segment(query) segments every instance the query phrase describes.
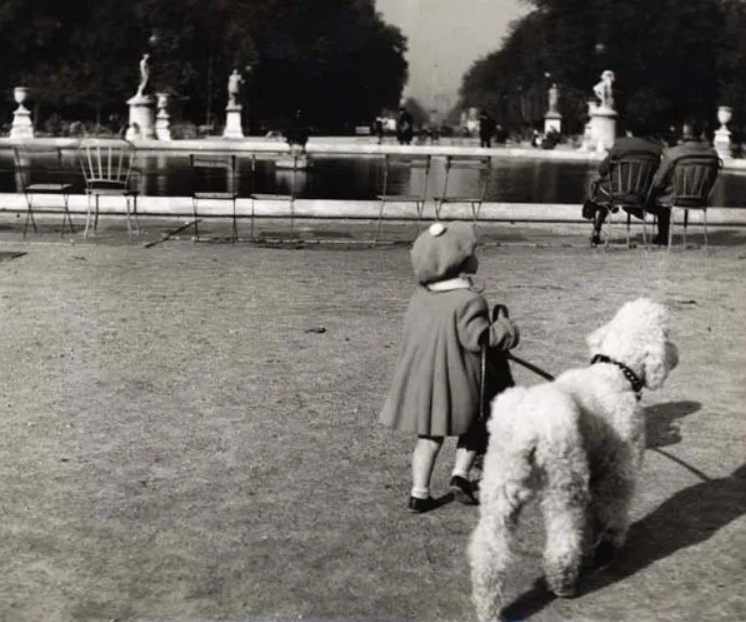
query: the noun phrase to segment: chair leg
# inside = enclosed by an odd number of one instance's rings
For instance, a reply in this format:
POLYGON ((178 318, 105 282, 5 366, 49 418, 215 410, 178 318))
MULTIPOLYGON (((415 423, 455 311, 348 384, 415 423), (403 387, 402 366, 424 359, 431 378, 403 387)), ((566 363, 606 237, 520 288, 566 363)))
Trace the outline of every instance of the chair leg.
POLYGON ((128 241, 132 242, 131 241, 132 237, 132 232, 130 214, 130 206, 129 197, 125 196, 125 204, 126 220, 128 232, 128 241))
POLYGON ((379 210, 379 214, 377 226, 374 240, 374 244, 377 244, 381 238, 383 217, 384 217, 385 203, 386 203, 385 199, 382 199, 381 204, 379 210))
POLYGON ((708 243, 707 220, 706 212, 706 208, 705 207, 702 211, 703 225, 704 238, 705 246, 705 252, 708 252, 709 248, 708 243))
POLYGON ((673 232, 675 224, 675 211, 673 207, 670 207, 670 219, 668 233, 668 240, 667 251, 670 252, 672 246, 673 236, 673 232))
POLYGON ((197 199, 193 196, 193 210, 194 222, 195 238, 199 239, 198 222, 198 214, 197 199))
POLYGON ((236 243, 238 238, 237 222, 236 205, 236 200, 234 196, 232 207, 233 208, 232 227, 232 231, 233 235, 232 239, 233 243, 236 243))
POLYGON ((252 195, 251 200, 251 205, 250 228, 250 239, 253 243, 254 239, 254 228, 255 206, 255 199, 252 195))
POLYGON ((100 198, 98 194, 96 194, 95 199, 95 204, 94 225, 94 235, 97 231, 97 228, 99 216, 99 204, 100 198))
POLYGON ((27 209, 27 213, 25 221, 23 233, 23 237, 25 238, 27 234, 27 230, 29 222, 31 223, 34 231, 36 233, 38 232, 37 228, 33 214, 32 207, 32 195, 26 194, 27 209))
POLYGON ((75 233, 73 222, 69 210, 69 194, 63 192, 63 197, 64 209, 61 236, 64 235, 66 219, 70 227, 71 234, 75 233))
POLYGON ((684 221, 683 244, 683 248, 686 249, 687 238, 688 218, 689 210, 685 208, 684 213, 684 221))
POLYGON ((140 238, 141 234, 139 224, 137 213, 137 194, 132 194, 133 213, 134 219, 137 237, 140 238))
POLYGON ((627 213, 627 249, 631 248, 631 214, 627 213))
POLYGON ((86 222, 84 232, 84 238, 88 237, 89 228, 91 217, 91 212, 92 198, 89 192, 87 195, 87 209, 86 222))

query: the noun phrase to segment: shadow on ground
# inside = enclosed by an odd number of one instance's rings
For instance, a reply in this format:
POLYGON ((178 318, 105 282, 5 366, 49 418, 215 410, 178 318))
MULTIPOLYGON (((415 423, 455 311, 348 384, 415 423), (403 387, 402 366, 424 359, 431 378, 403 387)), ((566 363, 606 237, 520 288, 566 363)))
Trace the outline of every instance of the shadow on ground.
MULTIPOLYGON (((581 595, 589 594, 637 573, 651 564, 670 556, 681 549, 696 545, 708 539, 724 527, 746 514, 746 463, 724 478, 712 479, 676 458, 677 463, 681 464, 700 477, 703 481, 678 492, 649 514, 631 526, 626 545, 619 559, 606 572, 587 574, 580 582, 581 595)), ((678 401, 646 407, 648 448, 657 449, 682 442, 676 420, 697 412, 702 405, 694 401, 678 401)), ((547 589, 543 579, 538 579, 530 590, 522 594, 502 610, 501 615, 504 620, 523 620, 539 612, 556 598, 547 589)))

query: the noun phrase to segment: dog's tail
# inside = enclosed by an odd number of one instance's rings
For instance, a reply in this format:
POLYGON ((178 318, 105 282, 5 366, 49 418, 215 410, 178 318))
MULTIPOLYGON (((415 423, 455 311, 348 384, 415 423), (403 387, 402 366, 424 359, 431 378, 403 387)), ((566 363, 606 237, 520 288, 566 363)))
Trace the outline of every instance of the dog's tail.
POLYGON ((529 389, 521 387, 511 388, 499 395, 493 403, 489 425, 490 439, 480 489, 480 521, 472 536, 469 549, 472 572, 473 599, 480 621, 493 619, 506 574, 513 557, 512 548, 513 535, 521 509, 537 489, 542 489, 542 502, 549 539, 556 539, 557 544, 548 543, 545 565, 550 586, 558 593, 567 593, 567 587, 574 582, 582 546, 583 516, 587 486, 587 465, 577 418, 577 409, 571 398, 551 383, 529 389))

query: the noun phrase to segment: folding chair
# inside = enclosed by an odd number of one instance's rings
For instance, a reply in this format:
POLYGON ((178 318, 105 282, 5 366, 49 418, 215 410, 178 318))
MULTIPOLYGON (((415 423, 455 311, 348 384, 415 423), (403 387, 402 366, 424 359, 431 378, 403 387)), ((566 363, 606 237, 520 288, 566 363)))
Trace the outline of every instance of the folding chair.
POLYGON ((88 138, 81 141, 78 147, 78 159, 85 181, 85 192, 87 196, 87 213, 84 237, 88 237, 92 207, 92 199, 95 205, 93 233, 97 230, 100 196, 122 196, 125 200, 126 218, 129 238, 131 241, 132 231, 130 216, 134 216, 138 238, 140 233, 137 217, 137 204, 138 190, 131 188, 130 183, 134 172, 135 146, 128 141, 121 139, 108 139, 88 138), (129 207, 132 202, 132 211, 129 207))
MULTIPOLYGON (((614 214, 622 208, 642 210, 643 230, 643 243, 647 249, 646 221, 644 208, 649 199, 653 179, 661 158, 647 152, 633 152, 609 161, 608 187, 601 186, 596 179, 591 186, 591 195, 596 203, 607 211, 609 221, 604 246, 608 245, 614 214)), ((631 243, 631 213, 627 212, 627 248, 631 243)))
POLYGON ((238 238, 236 206, 236 201, 238 194, 236 190, 237 162, 236 154, 197 153, 189 156, 190 166, 194 174, 193 179, 194 188, 192 194, 195 236, 195 240, 200 241, 198 224, 199 220, 199 201, 206 201, 217 202, 224 201, 231 203, 232 213, 232 240, 234 244, 238 238))
POLYGON ((669 208, 671 212, 668 241, 668 251, 672 246, 674 223, 674 209, 680 209, 684 211, 684 221, 683 246, 686 247, 686 236, 689 210, 701 210, 702 216, 705 250, 708 250, 707 223, 707 210, 712 191, 723 163, 719 158, 697 155, 683 157, 675 162, 673 173, 673 196, 671 202, 663 207, 669 208))
POLYGON ((442 194, 433 198, 435 202, 436 219, 440 220, 443 206, 449 203, 468 203, 471 207, 474 225, 476 225, 481 209, 491 169, 491 158, 487 156, 474 157, 446 156, 444 178, 442 194), (478 174, 476 194, 448 195, 448 189, 452 170, 463 171, 474 171, 478 174))
MULTIPOLYGON (((289 211, 290 223, 289 233, 292 238, 294 231, 294 207, 296 195, 296 189, 297 177, 299 173, 304 171, 310 164, 307 154, 303 152, 292 151, 288 154, 283 156, 275 162, 275 169, 290 170, 290 175, 289 192, 285 193, 259 193, 252 190, 250 195, 251 199, 251 240, 254 240, 254 232, 255 202, 258 200, 269 201, 278 201, 287 202, 289 211)), ((251 168, 252 176, 252 186, 257 178, 257 158, 252 156, 251 168)))
POLYGON ((374 244, 378 242, 381 236, 386 204, 394 202, 407 203, 413 203, 416 211, 418 232, 420 227, 425 204, 431 167, 431 156, 416 154, 385 154, 384 159, 384 167, 381 191, 376 197, 380 202, 378 222, 374 240, 374 244), (409 186, 413 188, 419 187, 419 191, 415 190, 409 194, 391 192, 395 186, 391 179, 394 175, 408 170, 409 175, 408 180, 409 186), (416 171, 422 171, 421 175, 412 175, 416 171), (419 176, 420 183, 416 182, 419 176))
POLYGON ((32 225, 34 232, 38 232, 34 216, 34 195, 54 195, 62 198, 63 214, 61 236, 65 234, 66 225, 69 224, 71 233, 75 232, 69 209, 69 196, 73 186, 71 182, 72 170, 63 166, 61 149, 54 147, 30 146, 25 145, 13 147, 14 153, 16 177, 25 196, 27 207, 27 212, 22 236, 26 237, 28 225, 32 225))

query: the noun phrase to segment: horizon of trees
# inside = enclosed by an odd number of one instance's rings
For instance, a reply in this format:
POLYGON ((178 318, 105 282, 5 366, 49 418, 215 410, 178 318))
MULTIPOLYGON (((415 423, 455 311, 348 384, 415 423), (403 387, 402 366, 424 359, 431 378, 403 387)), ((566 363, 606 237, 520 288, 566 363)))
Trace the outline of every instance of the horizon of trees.
POLYGON ((695 116, 706 125, 710 133, 719 127, 716 117, 718 105, 729 105, 734 109, 730 130, 746 128, 746 3, 742 0, 586 0, 525 0, 534 10, 512 24, 510 32, 499 49, 475 62, 464 76, 460 90, 460 108, 476 107, 486 109, 504 126, 511 129, 542 128, 549 86, 555 82, 560 90, 559 109, 563 116, 563 132, 581 133, 587 119, 588 101, 593 99, 592 86, 599 81, 602 70, 611 69, 615 74, 615 103, 622 127, 626 120, 643 123, 660 134, 672 126, 679 127, 686 117, 695 116))
POLYGON ((309 124, 326 131, 342 131, 372 120, 383 108, 397 108, 407 76, 406 39, 396 27, 384 23, 372 0, 139 0, 0 0, 0 36, 5 44, 0 60, 0 87, 6 95, 2 104, 3 123, 11 121, 14 105, 12 91, 15 86, 28 86, 36 125, 54 113, 68 119, 105 121, 114 113, 124 120, 128 118, 127 99, 134 95, 140 80, 139 62, 144 52, 151 53, 151 92, 168 92, 177 116, 198 124, 222 120, 227 97, 227 77, 237 68, 245 79, 241 94, 246 123, 254 131, 281 129, 299 108, 309 124))

